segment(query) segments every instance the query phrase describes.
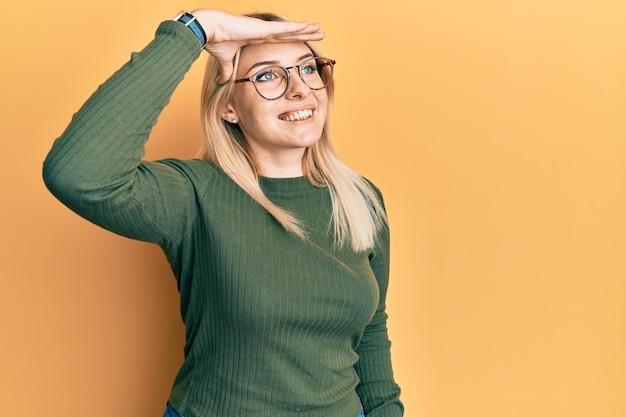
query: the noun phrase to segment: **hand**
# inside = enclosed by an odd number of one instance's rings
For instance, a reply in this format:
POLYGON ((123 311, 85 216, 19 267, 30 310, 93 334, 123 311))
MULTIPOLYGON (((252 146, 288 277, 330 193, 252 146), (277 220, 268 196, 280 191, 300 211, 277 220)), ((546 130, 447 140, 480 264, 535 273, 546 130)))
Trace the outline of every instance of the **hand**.
POLYGON ((324 38, 324 33, 320 31, 320 25, 303 22, 281 22, 267 21, 211 9, 197 9, 192 12, 202 26, 206 33, 208 42, 205 48, 220 64, 220 76, 216 81, 221 84, 227 82, 233 75, 233 68, 232 61, 238 49, 248 44, 271 42, 316 41, 324 38))

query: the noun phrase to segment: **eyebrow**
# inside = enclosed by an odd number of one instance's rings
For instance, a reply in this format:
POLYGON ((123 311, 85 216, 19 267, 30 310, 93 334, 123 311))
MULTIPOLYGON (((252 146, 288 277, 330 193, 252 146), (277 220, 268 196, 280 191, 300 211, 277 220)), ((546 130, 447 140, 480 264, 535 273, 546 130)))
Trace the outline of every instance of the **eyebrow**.
MULTIPOLYGON (((274 65, 279 66, 280 62, 276 60, 272 60, 274 61, 264 61, 258 62, 254 64, 247 70, 246 74, 250 73, 253 69, 257 67, 269 65, 269 66, 274 65)), ((315 56, 311 53, 306 53, 308 54, 303 55, 296 59, 297 62, 301 62, 302 60, 315 56)))

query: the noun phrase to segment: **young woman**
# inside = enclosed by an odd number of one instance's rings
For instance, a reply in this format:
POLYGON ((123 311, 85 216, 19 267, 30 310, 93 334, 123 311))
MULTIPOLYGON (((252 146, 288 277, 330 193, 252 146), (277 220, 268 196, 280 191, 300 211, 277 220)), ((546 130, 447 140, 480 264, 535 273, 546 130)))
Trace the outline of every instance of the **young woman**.
POLYGON ((44 179, 51 192, 78 214, 115 233, 161 245, 178 282, 186 334, 185 359, 173 385, 165 416, 204 417, 244 416, 249 417, 358 417, 402 417, 403 408, 392 373, 385 310, 389 263, 389 233, 382 198, 374 186, 340 162, 332 149, 328 118, 332 100, 334 60, 322 57, 310 42, 324 38, 318 25, 288 22, 269 14, 240 16, 202 8, 161 23, 152 42, 112 76, 86 102, 53 147, 44 164, 44 179), (210 53, 202 94, 202 111, 206 140, 203 159, 142 161, 144 143, 172 93, 203 49, 210 53))

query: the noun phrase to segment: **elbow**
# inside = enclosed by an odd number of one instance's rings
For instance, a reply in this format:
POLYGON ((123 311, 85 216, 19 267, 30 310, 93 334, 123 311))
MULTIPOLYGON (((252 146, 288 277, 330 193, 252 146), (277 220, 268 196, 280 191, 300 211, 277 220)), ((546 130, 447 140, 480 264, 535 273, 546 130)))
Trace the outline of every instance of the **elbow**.
POLYGON ((61 200, 63 199, 63 195, 68 192, 73 187, 68 182, 65 174, 62 168, 62 164, 54 159, 52 151, 46 158, 43 163, 42 173, 43 181, 48 190, 56 197, 61 200))
POLYGON ((42 175, 43 181, 48 190, 59 200, 67 205, 69 200, 74 196, 80 195, 86 188, 86 183, 80 179, 82 174, 76 171, 75 166, 71 159, 65 158, 53 148, 44 160, 42 168, 42 175))

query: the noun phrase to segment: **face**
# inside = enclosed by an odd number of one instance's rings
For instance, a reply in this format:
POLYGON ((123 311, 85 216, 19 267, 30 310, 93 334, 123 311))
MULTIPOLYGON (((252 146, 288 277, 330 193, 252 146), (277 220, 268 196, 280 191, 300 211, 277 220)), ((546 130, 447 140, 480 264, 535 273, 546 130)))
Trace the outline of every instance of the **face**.
MULTIPOLYGON (((281 98, 274 100, 266 100, 258 94, 252 82, 242 82, 235 85, 233 98, 224 115, 224 120, 231 121, 236 117, 246 140, 257 159, 273 159, 286 157, 292 160, 302 156, 305 148, 317 142, 320 138, 326 121, 328 108, 328 97, 325 89, 311 90, 301 79, 296 68, 291 68, 290 73, 290 85, 287 91, 281 98)), ((249 45, 242 49, 236 79, 250 77, 265 67, 273 65, 288 67, 297 65, 314 55, 304 43, 277 43, 249 45)))

